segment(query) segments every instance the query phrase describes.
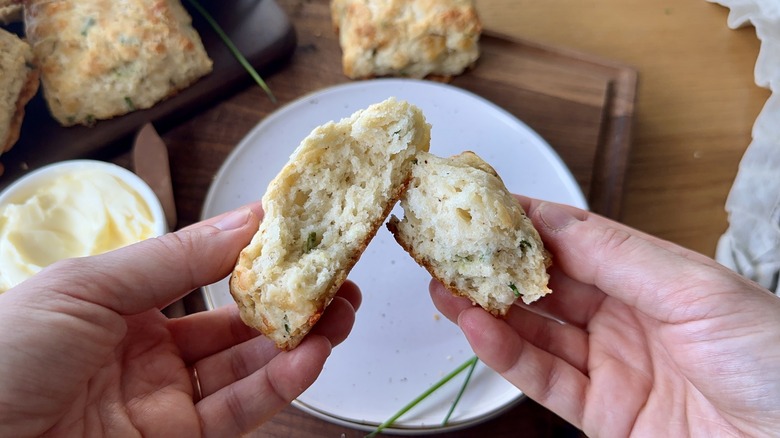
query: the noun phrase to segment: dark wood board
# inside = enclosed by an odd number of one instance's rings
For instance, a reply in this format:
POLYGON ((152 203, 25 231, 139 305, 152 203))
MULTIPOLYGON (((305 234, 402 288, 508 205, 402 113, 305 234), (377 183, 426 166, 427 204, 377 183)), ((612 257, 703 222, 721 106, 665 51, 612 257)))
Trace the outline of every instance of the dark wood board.
MULTIPOLYGON (((189 7, 193 22, 214 65, 213 71, 192 86, 149 109, 102 121, 91 127, 79 126, 63 128, 50 115, 41 90, 26 107, 26 113, 19 140, 12 150, 0 157, 6 170, 0 178, 0 189, 28 171, 53 162, 75 158, 107 158, 126 148, 133 133, 147 121, 153 121, 160 131, 183 121, 217 101, 246 87, 251 78, 200 14, 189 7)), ((287 60, 296 46, 296 35, 288 17, 274 0, 232 0, 227 2, 200 0, 253 66, 266 74, 287 60)), ((20 23, 8 28, 20 34, 24 32, 20 23)), ((183 1, 186 8, 190 5, 187 1, 183 1)))

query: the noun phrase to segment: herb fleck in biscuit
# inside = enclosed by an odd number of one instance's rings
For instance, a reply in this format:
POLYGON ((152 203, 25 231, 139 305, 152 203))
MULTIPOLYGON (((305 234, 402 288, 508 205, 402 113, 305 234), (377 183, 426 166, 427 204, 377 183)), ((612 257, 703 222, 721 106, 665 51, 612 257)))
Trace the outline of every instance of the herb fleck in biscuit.
POLYGON ((551 262, 538 233, 516 199, 506 188, 494 169, 472 152, 466 152, 451 158, 442 158, 426 153, 419 154, 408 190, 400 201, 405 213, 403 220, 392 217, 387 226, 398 242, 419 263, 453 293, 469 298, 494 315, 504 315, 518 297, 529 303, 549 293, 547 268, 551 262))
POLYGON ((419 109, 405 102, 387 99, 336 123, 331 122, 317 128, 299 145, 286 165, 270 184, 263 198, 264 218, 250 244, 242 251, 230 281, 230 291, 238 305, 243 322, 259 330, 284 350, 295 348, 318 320, 407 185, 417 152, 429 150, 430 128, 419 109))

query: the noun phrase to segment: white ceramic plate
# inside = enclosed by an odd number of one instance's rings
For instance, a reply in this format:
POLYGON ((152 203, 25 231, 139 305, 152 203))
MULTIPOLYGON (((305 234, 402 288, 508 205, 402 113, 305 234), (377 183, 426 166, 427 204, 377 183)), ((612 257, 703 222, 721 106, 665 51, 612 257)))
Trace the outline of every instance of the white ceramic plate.
MULTIPOLYGON (((301 140, 316 126, 351 115, 355 111, 393 96, 419 106, 432 126, 430 152, 442 156, 450 156, 466 150, 473 150, 495 168, 511 191, 585 208, 586 202, 574 178, 548 144, 527 126, 505 111, 484 99, 455 87, 432 82, 403 79, 384 79, 351 83, 326 89, 299 99, 270 115, 249 133, 228 158, 216 176, 204 204, 203 217, 210 217, 261 198, 269 182, 279 172, 301 140)), ((320 377, 295 403, 299 408, 330 421, 365 430, 372 429, 472 355, 472 351, 457 327, 438 314, 428 295, 430 276, 399 247, 383 226, 349 276, 363 291, 363 302, 350 337, 333 351, 320 377)), ((388 433, 415 434, 461 428, 492 417, 520 400, 523 393, 481 363, 448 425, 441 428, 441 423, 455 396, 465 373, 452 381, 398 421, 388 433)), ((204 288, 207 301, 211 307, 234 305, 225 281, 204 288)), ((394 214, 402 217, 402 210, 397 205, 394 214)))

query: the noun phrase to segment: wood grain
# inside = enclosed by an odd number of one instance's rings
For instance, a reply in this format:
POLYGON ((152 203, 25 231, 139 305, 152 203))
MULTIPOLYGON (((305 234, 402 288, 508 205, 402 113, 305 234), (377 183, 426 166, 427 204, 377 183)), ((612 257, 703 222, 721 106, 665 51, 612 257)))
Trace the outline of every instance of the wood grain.
POLYGON ((717 240, 728 224, 724 204, 742 155, 749 142, 752 125, 769 92, 755 85, 752 75, 760 44, 752 27, 732 31, 726 26, 727 9, 703 0, 672 2, 661 0, 605 0, 594 2, 571 0, 536 1, 530 0, 477 0, 478 10, 487 27, 517 37, 580 50, 634 66, 640 74, 632 149, 626 178, 622 217, 624 223, 713 257, 717 240))
POLYGON ((507 109, 542 135, 563 159, 577 179, 587 198, 591 209, 606 216, 620 219, 623 186, 631 143, 631 133, 638 72, 630 67, 579 52, 514 38, 503 34, 487 32, 481 43, 482 56, 476 68, 465 75, 455 78, 453 84, 472 91, 507 109))

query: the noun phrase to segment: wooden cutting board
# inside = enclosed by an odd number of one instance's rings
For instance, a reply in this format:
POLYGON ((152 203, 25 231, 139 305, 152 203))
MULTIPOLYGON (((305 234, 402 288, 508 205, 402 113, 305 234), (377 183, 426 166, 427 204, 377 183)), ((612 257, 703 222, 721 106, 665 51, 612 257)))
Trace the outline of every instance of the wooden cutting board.
MULTIPOLYGON (((515 41, 487 33, 481 40, 482 55, 475 68, 454 80, 451 84, 474 92, 505 108, 538 132, 554 148, 571 170, 580 184, 593 211, 615 218, 619 216, 624 178, 631 137, 631 128, 637 79, 637 72, 629 67, 583 54, 525 41, 515 41)), ((273 105, 258 87, 251 87, 165 134, 164 138, 169 146, 181 226, 196 221, 211 180, 226 157, 247 132, 266 116, 284 104, 321 88, 349 81, 341 71, 341 51, 332 25, 327 0, 278 0, 279 4, 288 14, 296 30, 298 45, 288 64, 266 80, 280 102, 273 105)))
POLYGON ((610 217, 619 218, 624 180, 630 148, 632 122, 637 83, 637 72, 629 67, 583 54, 525 41, 519 41, 488 33, 481 41, 482 55, 476 69, 454 80, 453 84, 485 97, 512 113, 539 133, 556 151, 574 174, 587 198, 592 210, 610 217))

